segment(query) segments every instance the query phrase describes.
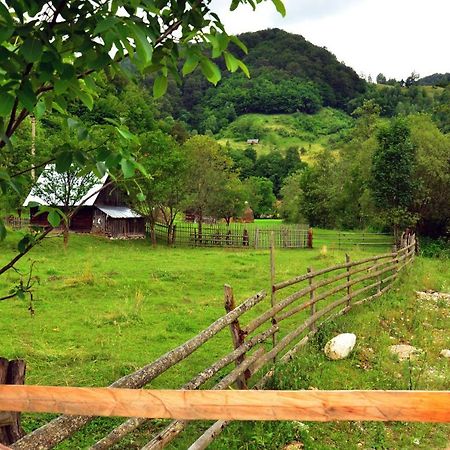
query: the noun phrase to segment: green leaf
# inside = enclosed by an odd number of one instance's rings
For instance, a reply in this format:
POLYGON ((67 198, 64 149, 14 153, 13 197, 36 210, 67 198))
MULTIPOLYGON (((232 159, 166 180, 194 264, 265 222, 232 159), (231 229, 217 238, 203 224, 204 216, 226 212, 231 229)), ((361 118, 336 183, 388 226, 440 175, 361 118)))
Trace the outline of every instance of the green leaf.
POLYGON ((12 110, 14 103, 14 97, 10 94, 1 90, 0 91, 0 116, 9 116, 12 110))
POLYGON ((272 0, 273 4, 274 4, 277 11, 278 11, 284 18, 286 14, 286 10, 284 4, 282 0, 272 0))
POLYGON ((96 26, 94 30, 93 34, 96 35, 100 34, 107 30, 111 29, 118 21, 117 17, 111 16, 107 16, 107 17, 99 21, 96 26))
POLYGON ((48 214, 47 219, 51 226, 55 228, 59 226, 61 221, 61 217, 57 211, 52 209, 48 214))
POLYGON ((120 163, 122 171, 123 174, 125 178, 130 178, 134 176, 135 168, 135 166, 133 162, 127 159, 123 158, 120 163))
POLYGON ((146 197, 144 193, 143 192, 139 192, 137 195, 137 199, 142 202, 145 201, 146 197))
POLYGON ((20 52, 24 57, 27 61, 31 63, 36 62, 42 57, 43 46, 41 41, 37 39, 33 38, 27 38, 22 45, 20 49, 20 52))
POLYGON ((145 33, 139 26, 134 23, 130 23, 129 26, 135 42, 136 50, 138 56, 140 61, 142 62, 144 67, 148 66, 152 59, 153 53, 153 46, 149 42, 145 33))
POLYGON ((158 98, 165 94, 167 90, 168 84, 168 77, 161 74, 159 74, 155 80, 153 86, 153 94, 154 98, 158 98))
POLYGON ((28 80, 24 82, 22 87, 18 94, 19 99, 23 106, 31 113, 34 109, 37 99, 30 82, 28 80))
POLYGON ((42 99, 40 99, 37 103, 34 112, 35 117, 38 119, 42 118, 45 113, 46 109, 46 105, 44 100, 42 99))
POLYGON ((56 157, 56 171, 60 173, 66 172, 70 169, 72 162, 72 158, 73 156, 71 152, 60 152, 56 157))
POLYGON ((239 67, 238 59, 233 55, 227 51, 224 52, 224 57, 226 65, 228 70, 232 72, 235 72, 239 67))
POLYGON ((187 58, 183 66, 182 71, 183 76, 187 75, 195 70, 199 63, 199 57, 198 55, 194 53, 190 53, 187 58))
POLYGON ((242 60, 237 60, 238 62, 239 67, 242 71, 247 77, 248 78, 250 78, 250 73, 247 67, 244 62, 240 61, 242 60))
POLYGON ((0 15, 8 25, 13 25, 13 23, 14 23, 12 18, 11 15, 6 7, 1 1, 0 3, 0 15))
POLYGON ((0 27, 0 42, 3 42, 8 41, 13 34, 14 32, 14 28, 12 27, 2 27, 4 26, 0 27))
POLYGON ((219 69, 217 65, 208 59, 206 58, 205 58, 200 61, 200 65, 203 73, 207 79, 209 81, 215 85, 220 81, 221 77, 220 69, 219 69))
POLYGON ((230 41, 234 43, 236 45, 246 54, 248 53, 248 50, 245 44, 236 36, 230 36, 230 41))
POLYGON ((90 93, 83 91, 80 90, 78 93, 80 99, 85 106, 90 110, 94 109, 93 108, 94 102, 92 95, 90 93))
POLYGON ((125 139, 129 141, 131 141, 137 144, 139 144, 139 140, 138 137, 126 129, 119 127, 116 128, 119 134, 125 139))
POLYGON ((54 90, 57 95, 63 94, 68 88, 70 84, 70 82, 69 80, 57 79, 54 85, 54 90))
POLYGON ((31 242, 32 241, 32 237, 30 235, 26 235, 18 242, 17 247, 20 253, 24 253, 31 242))

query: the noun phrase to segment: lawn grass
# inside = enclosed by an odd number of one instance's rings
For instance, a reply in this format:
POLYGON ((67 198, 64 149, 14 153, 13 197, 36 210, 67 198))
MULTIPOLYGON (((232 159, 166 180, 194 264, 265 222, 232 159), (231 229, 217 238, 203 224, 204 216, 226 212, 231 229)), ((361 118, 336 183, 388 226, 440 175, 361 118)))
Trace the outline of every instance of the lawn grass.
MULTIPOLYGON (((27 383, 46 385, 104 386, 150 362, 168 350, 187 340, 223 314, 223 283, 232 284, 238 302, 260 290, 269 288, 269 255, 267 251, 214 249, 151 247, 147 241, 112 241, 88 235, 72 235, 66 251, 59 238, 51 238, 30 253, 29 258, 17 266, 25 272, 32 259, 41 282, 35 289, 34 316, 30 315, 25 301, 13 300, 0 303, 0 328, 1 356, 9 358, 25 358, 28 366, 27 383)), ((424 260, 417 263, 413 271, 414 282, 409 279, 393 297, 387 297, 366 309, 359 310, 332 326, 343 328, 345 323, 359 324, 373 348, 378 350, 377 311, 375 305, 382 305, 389 319, 391 304, 400 327, 405 298, 412 302, 412 289, 416 287, 448 290, 449 268, 438 261, 424 260)), ((369 372, 358 369, 354 358, 335 365, 324 360, 314 344, 307 351, 308 358, 300 358, 292 370, 307 373, 312 385, 322 388, 339 385, 342 380, 340 369, 351 377, 354 387, 384 388, 383 377, 379 383, 369 372), (330 370, 323 372, 329 363, 330 370)), ((232 347, 228 333, 222 333, 204 347, 151 383, 152 388, 176 388, 232 347)), ((217 442, 215 448, 279 448, 278 434, 294 437, 293 424, 280 423, 266 425, 258 424, 225 433, 217 442), (238 443, 235 438, 240 432, 242 436, 238 443), (285 433, 278 425, 292 431, 285 433), (267 440, 272 432, 273 440, 267 440)), ((325 254, 312 250, 276 250, 277 282, 305 272, 307 267, 322 268, 344 260, 344 251, 329 251, 325 254)), ((60 448, 86 448, 109 430, 114 419, 99 419, 60 448)), ((11 233, 6 242, 0 244, 1 263, 5 262, 12 254, 20 233, 11 233)), ((50 415, 24 415, 24 425, 28 431, 45 422, 50 415)), ((119 448, 140 448, 147 436, 143 434, 130 436, 119 448)), ((0 279, 0 293, 6 292, 18 277, 13 271, 0 279)), ((186 448, 187 441, 195 437, 195 429, 187 432, 172 448, 186 448)), ((367 254, 355 248, 351 255, 355 260, 367 254)), ((336 443, 346 433, 336 425, 336 443)), ((326 425, 319 425, 317 437, 326 432, 326 425)), ((295 381, 292 371, 285 378, 295 381)), ((434 326, 437 319, 433 317, 430 322, 434 326)), ((412 318, 415 309, 408 309, 412 318)), ((336 330, 327 328, 329 335, 336 330)))

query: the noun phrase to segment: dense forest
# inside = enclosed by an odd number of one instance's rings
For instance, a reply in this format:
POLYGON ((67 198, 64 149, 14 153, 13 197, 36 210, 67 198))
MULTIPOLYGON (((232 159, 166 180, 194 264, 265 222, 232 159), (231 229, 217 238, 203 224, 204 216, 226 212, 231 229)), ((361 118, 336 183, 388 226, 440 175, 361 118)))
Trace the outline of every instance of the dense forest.
MULTIPOLYGON (((34 156, 30 152, 32 142, 31 121, 26 122, 15 137, 7 164, 20 170, 32 160, 40 171, 40 163, 56 153, 56 164, 60 166, 83 156, 82 149, 114 148, 118 138, 113 131, 114 124, 121 123, 135 136, 141 162, 152 178, 124 183, 123 187, 132 194, 133 206, 153 222, 162 218, 172 224, 176 213, 192 208, 202 216, 211 216, 228 220, 239 215, 248 204, 258 216, 280 216, 289 221, 299 221, 322 227, 389 229, 416 225, 422 233, 435 236, 447 235, 450 223, 450 85, 444 83, 448 74, 419 79, 414 73, 403 81, 387 80, 380 73, 376 84, 366 82, 324 48, 313 45, 300 36, 273 29, 239 36, 248 48, 248 54, 240 54, 252 75, 248 79, 243 72, 228 73, 215 87, 203 79, 198 69, 180 82, 170 81, 167 94, 157 101, 151 95, 154 78, 150 75, 129 80, 119 75, 98 79, 102 89, 91 111, 80 102, 70 105, 71 118, 61 119, 45 115, 37 120, 34 156), (245 144, 250 139, 260 139, 256 145, 245 144)), ((1 207, 4 212, 16 211, 22 199, 13 194, 3 200, 1 207)), ((129 63, 124 63, 124 69, 133 71, 129 63)))

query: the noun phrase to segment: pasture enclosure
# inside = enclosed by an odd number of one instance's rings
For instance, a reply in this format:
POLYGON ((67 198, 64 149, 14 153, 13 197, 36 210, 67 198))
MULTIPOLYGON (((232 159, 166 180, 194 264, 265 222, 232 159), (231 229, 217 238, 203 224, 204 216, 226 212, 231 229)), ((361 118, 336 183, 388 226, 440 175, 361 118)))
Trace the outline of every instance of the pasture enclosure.
MULTIPOLYGON (((138 389, 147 385, 154 379, 186 358, 227 327, 230 329, 234 349, 200 372, 182 386, 183 390, 199 389, 202 385, 209 389, 222 390, 236 383, 242 389, 262 389, 273 374, 271 367, 262 377, 256 374, 276 360, 289 361, 308 341, 321 325, 336 316, 344 314, 356 305, 375 299, 389 290, 403 268, 414 260, 416 241, 413 235, 403 237, 400 248, 390 252, 355 261, 347 257, 345 262, 320 270, 309 269, 307 273, 281 282, 275 282, 275 263, 272 264, 272 287, 270 307, 266 292, 260 291, 236 307, 232 288, 225 285, 224 302, 227 313, 197 335, 141 369, 114 382, 110 387, 138 389), (235 367, 226 372, 222 370, 231 365, 235 367), (248 319, 244 322, 241 318, 245 315, 248 319)), ((79 416, 61 416, 14 443, 12 449, 50 448, 69 437, 90 421, 93 417, 79 416)), ((109 448, 148 420, 144 418, 131 418, 112 430, 109 434, 93 445, 94 450, 109 448)), ((163 448, 188 426, 187 420, 175 420, 164 429, 156 433, 144 448, 149 449, 163 448)), ((220 420, 207 430, 190 448, 195 449, 205 448, 224 428, 229 422, 220 420)))
POLYGON ((276 224, 265 227, 258 226, 257 223, 250 224, 246 223, 234 223, 227 225, 222 223, 212 224, 203 224, 200 227, 198 223, 183 222, 174 224, 172 228, 160 223, 155 224, 155 237, 157 242, 179 246, 208 247, 248 248, 259 249, 269 249, 271 245, 272 234, 276 248, 307 248, 312 245, 312 241, 308 239, 309 233, 307 225, 292 225, 276 224))
POLYGON ((156 223, 154 229, 154 236, 157 243, 177 246, 239 248, 266 249, 270 248, 273 234, 274 246, 278 248, 320 248, 324 246, 333 250, 348 250, 355 247, 378 252, 392 247, 394 241, 393 234, 358 231, 350 231, 346 232, 333 230, 314 229, 304 224, 297 224, 269 223, 262 226, 257 222, 253 223, 233 223, 228 226, 224 223, 210 224, 203 224, 200 228, 198 223, 180 222, 170 227, 164 224, 156 223))

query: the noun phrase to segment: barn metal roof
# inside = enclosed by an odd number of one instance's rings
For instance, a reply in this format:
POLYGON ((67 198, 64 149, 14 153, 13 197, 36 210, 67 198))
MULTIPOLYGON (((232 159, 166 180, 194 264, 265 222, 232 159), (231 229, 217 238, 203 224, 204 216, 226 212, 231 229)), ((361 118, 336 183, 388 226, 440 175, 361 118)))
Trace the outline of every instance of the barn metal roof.
POLYGON ((112 218, 138 218, 143 217, 137 213, 129 208, 128 207, 118 206, 112 206, 96 205, 96 207, 106 214, 108 216, 112 218))
MULTIPOLYGON (((105 174, 102 178, 97 180, 85 195, 72 206, 77 206, 81 204, 88 206, 92 206, 96 200, 102 187, 105 183, 109 174, 105 174)), ((56 196, 51 196, 46 199, 40 197, 35 186, 33 186, 29 194, 22 205, 27 207, 31 202, 43 205, 47 205, 64 206, 58 200, 56 196)), ((41 185, 47 185, 50 183, 49 178, 52 174, 57 174, 55 164, 49 164, 45 166, 44 170, 36 181, 36 186, 41 185)))

